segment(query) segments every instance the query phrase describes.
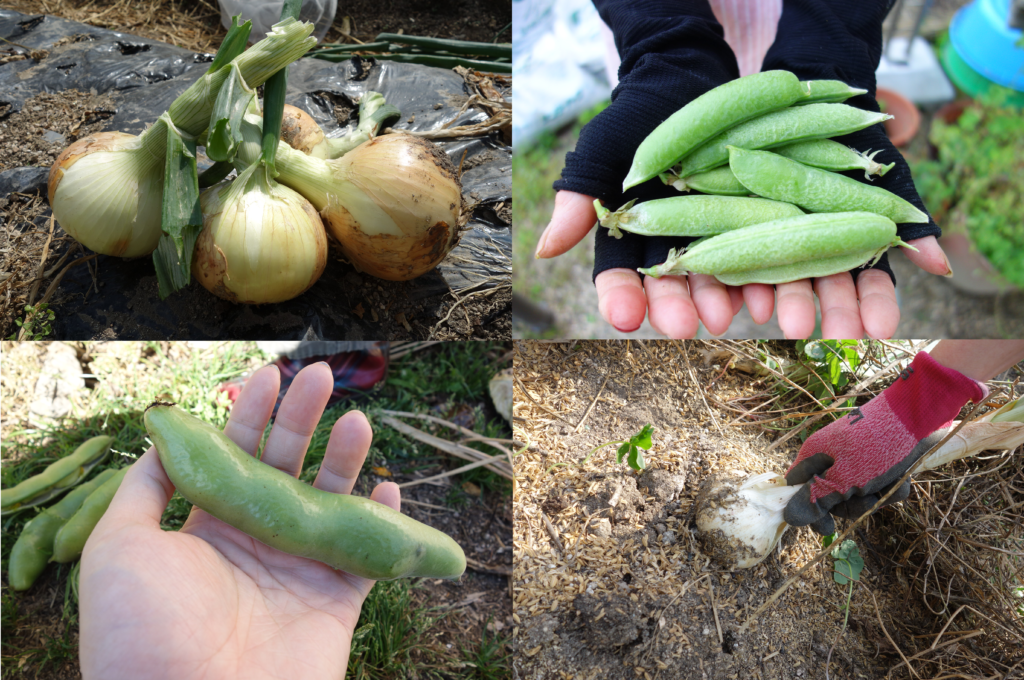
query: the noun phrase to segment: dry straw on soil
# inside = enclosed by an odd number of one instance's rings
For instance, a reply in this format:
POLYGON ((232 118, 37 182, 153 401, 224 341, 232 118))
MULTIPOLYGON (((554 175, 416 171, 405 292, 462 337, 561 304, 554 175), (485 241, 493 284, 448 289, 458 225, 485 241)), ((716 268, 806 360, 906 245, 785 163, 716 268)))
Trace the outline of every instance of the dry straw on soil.
MULTIPOLYGON (((698 485, 715 470, 783 471, 800 446, 795 427, 823 408, 784 376, 753 377, 742 370, 766 373, 757 355, 766 346, 731 342, 635 342, 516 343, 515 427, 521 453, 516 458, 514 605, 516 663, 521 677, 653 678, 705 673, 711 677, 1010 677, 1024 666, 1024 630, 1019 593, 1024 583, 1024 480, 1020 453, 997 452, 918 476, 910 499, 867 520, 853 535, 868 563, 852 599, 849 628, 841 632, 846 592, 831 582, 831 559, 814 567, 742 634, 738 629, 784 580, 814 556, 820 545, 809 530, 788 531, 778 552, 749 572, 720 573, 704 558, 690 531, 690 508, 698 485), (596 452, 585 467, 577 465, 595 445, 631 436, 646 421, 656 425, 649 464, 686 484, 676 498, 661 498, 650 481, 615 464, 614 446, 596 452), (613 515, 612 531, 596 532, 589 527, 613 515), (786 381, 788 391, 775 390, 776 380, 786 381)), ((861 404, 892 382, 903 362, 925 345, 873 343, 849 390, 861 404)), ((792 345, 777 343, 766 347, 778 356, 792 355, 792 345)))

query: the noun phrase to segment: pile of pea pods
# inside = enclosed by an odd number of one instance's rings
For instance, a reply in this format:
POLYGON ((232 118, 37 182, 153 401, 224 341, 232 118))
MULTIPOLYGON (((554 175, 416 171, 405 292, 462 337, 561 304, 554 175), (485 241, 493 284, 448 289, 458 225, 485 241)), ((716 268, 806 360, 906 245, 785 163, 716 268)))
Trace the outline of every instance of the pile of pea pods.
POLYGON ((60 501, 44 510, 26 524, 11 551, 8 570, 9 582, 13 589, 21 591, 31 587, 50 561, 65 563, 78 559, 88 538, 111 502, 128 468, 107 468, 88 481, 84 481, 90 472, 105 460, 114 441, 110 436, 99 436, 87 440, 71 454, 55 462, 38 474, 0 493, 0 511, 4 515, 43 504, 66 493, 60 501))
POLYGON ((789 71, 776 70, 749 75, 724 84, 698 97, 663 122, 638 147, 622 191, 657 177, 682 192, 694 190, 704 194, 628 203, 614 213, 595 201, 599 222, 618 239, 623 231, 644 235, 701 237, 684 251, 673 249, 664 264, 638 270, 653 277, 691 273, 711 274, 727 285, 774 284, 845 272, 878 259, 890 246, 909 246, 896 235, 896 223, 927 223, 927 215, 895 194, 842 175, 840 171, 863 170, 866 178, 887 173, 895 164, 878 164, 870 151, 862 152, 830 139, 881 123, 893 117, 840 103, 867 91, 833 80, 801 81, 789 71))

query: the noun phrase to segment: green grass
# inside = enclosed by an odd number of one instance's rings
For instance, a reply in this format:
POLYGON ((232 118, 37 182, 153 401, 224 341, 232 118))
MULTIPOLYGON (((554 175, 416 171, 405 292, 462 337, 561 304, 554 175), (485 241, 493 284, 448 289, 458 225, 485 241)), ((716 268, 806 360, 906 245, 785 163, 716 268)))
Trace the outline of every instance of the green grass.
MULTIPOLYGON (((102 467, 122 467, 149 447, 141 415, 152 401, 173 401, 220 428, 229 416, 225 394, 216 391, 222 383, 270 362, 252 343, 229 343, 183 354, 162 343, 138 344, 135 356, 96 355, 91 368, 99 379, 77 406, 76 417, 59 424, 11 433, 3 443, 2 486, 7 487, 35 474, 91 436, 106 434, 115 437, 114 452, 102 467)), ((443 408, 450 404, 470 404, 474 409, 474 431, 486 436, 509 437, 509 425, 489 409, 488 381, 502 367, 497 360, 508 352, 510 343, 465 342, 436 345, 392 361, 386 381, 363 396, 327 408, 312 438, 301 477, 311 483, 323 459, 331 429, 340 416, 356 407, 368 415, 375 432, 366 466, 385 466, 397 473, 435 466, 443 460, 433 448, 410 439, 379 422, 381 409, 427 413, 444 417, 443 408)), ((64 592, 63 600, 41 602, 32 589, 23 594, 4 588, 0 602, 0 624, 4 629, 2 678, 44 673, 77 663, 77 603, 66 584, 70 565, 50 566, 40 580, 55 572, 64 592)), ((354 644, 350 677, 387 678, 409 677, 412 651, 430 647, 435 613, 411 604, 410 581, 378 583, 364 607, 354 644)), ((485 645, 498 644, 486 638, 466 651, 466 658, 434 660, 447 669, 445 677, 494 677, 478 674, 481 650, 486 651, 485 668, 501 668, 508 675, 508 659, 485 645), (450 668, 462 666, 454 675, 450 668)), ((481 468, 453 479, 452 507, 481 502, 460 490, 462 481, 473 481, 486 494, 512 495, 509 481, 481 468)), ((2 569, 6 571, 10 551, 23 526, 36 512, 26 511, 2 518, 2 569)), ((164 529, 179 530, 192 506, 176 493, 161 519, 164 529)), ((409 424, 447 438, 453 437, 448 430, 418 421, 409 424)), ((432 659, 435 652, 421 652, 416 659, 432 659)), ((468 443, 491 454, 495 452, 480 443, 468 443)), ((426 675, 433 661, 420 669, 419 676, 426 675)), ((447 461, 447 467, 456 468, 464 461, 447 461)))

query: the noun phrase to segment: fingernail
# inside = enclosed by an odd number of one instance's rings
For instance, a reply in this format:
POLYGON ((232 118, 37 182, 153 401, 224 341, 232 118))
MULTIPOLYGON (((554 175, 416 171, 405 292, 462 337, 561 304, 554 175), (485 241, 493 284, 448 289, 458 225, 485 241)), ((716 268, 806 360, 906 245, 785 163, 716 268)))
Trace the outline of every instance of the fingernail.
POLYGON ((943 275, 948 278, 950 278, 954 275, 948 258, 943 251, 943 256, 945 264, 947 269, 947 273, 943 275))
POLYGON ((540 238, 535 253, 535 259, 541 259, 546 257, 545 250, 546 252, 546 241, 551 227, 549 225, 545 229, 540 238))

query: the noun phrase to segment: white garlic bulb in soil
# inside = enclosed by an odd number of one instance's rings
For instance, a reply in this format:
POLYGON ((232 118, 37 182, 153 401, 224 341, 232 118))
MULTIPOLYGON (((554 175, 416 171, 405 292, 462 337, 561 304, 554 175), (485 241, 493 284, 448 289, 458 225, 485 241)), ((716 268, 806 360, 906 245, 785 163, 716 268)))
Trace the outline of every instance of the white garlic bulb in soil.
POLYGON ((164 155, 151 153, 146 147, 148 140, 121 132, 101 132, 78 140, 64 150, 51 167, 48 179, 48 197, 57 221, 63 229, 77 241, 97 253, 128 258, 146 255, 155 250, 161 235, 161 214, 164 155))
POLYGON ((721 567, 732 570, 750 568, 763 561, 777 544, 788 526, 782 517, 787 503, 802 486, 787 486, 785 477, 771 472, 748 477, 737 474, 721 473, 708 478, 702 485, 697 497, 695 519, 703 552, 721 567))
POLYGON ((326 266, 327 240, 323 224, 314 207, 298 193, 267 178, 265 167, 260 162, 244 170, 236 179, 219 183, 201 194, 200 201, 204 219, 203 229, 197 241, 192 266, 193 275, 208 290, 219 297, 236 303, 255 304, 282 302, 300 295, 317 281, 326 266))
POLYGON ((409 135, 392 134, 379 137, 363 144, 339 158, 330 161, 334 182, 328 203, 322 212, 329 231, 340 243, 347 258, 359 269, 379 278, 398 281, 412 279, 429 271, 439 264, 458 242, 460 233, 459 220, 462 205, 461 188, 457 171, 445 152, 429 141, 409 135))

